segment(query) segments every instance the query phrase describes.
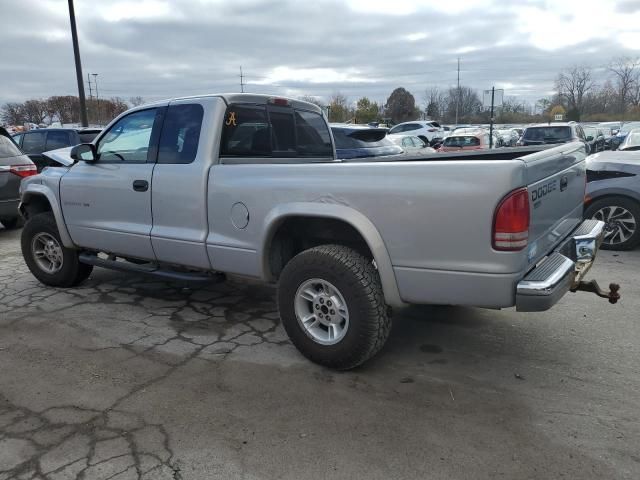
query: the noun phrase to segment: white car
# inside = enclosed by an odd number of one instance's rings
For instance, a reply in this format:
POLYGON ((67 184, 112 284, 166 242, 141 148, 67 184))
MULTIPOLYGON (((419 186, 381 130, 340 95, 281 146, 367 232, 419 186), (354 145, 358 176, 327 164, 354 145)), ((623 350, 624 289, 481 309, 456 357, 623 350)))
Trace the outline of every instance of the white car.
POLYGON ((444 138, 445 131, 439 123, 434 121, 413 121, 397 124, 387 132, 391 135, 404 133, 416 136, 429 144, 435 138, 444 138))
POLYGON ((435 149, 430 147, 426 142, 417 136, 413 135, 395 134, 388 134, 386 138, 403 149, 408 154, 425 154, 436 153, 435 149))

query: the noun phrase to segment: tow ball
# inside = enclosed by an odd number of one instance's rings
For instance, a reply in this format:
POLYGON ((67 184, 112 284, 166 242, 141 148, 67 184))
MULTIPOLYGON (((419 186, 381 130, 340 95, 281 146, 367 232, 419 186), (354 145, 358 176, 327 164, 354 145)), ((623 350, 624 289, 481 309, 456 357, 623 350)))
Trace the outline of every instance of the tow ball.
POLYGON ((620 298, 619 290, 621 286, 615 283, 609 283, 609 291, 603 291, 595 280, 587 281, 580 281, 576 286, 571 289, 572 292, 580 291, 589 292, 593 293, 600 297, 609 299, 609 303, 613 304, 617 303, 620 298))

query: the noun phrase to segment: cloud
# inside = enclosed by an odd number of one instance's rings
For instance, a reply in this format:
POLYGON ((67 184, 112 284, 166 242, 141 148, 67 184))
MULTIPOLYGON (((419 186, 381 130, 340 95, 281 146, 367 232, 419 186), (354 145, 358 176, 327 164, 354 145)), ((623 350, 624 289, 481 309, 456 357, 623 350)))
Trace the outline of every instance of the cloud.
MULTIPOLYGON (((353 100, 363 95, 383 103, 393 89, 402 85, 422 101, 424 90, 435 85, 446 89, 456 83, 457 57, 461 57, 461 83, 481 90, 503 84, 507 94, 532 101, 550 92, 559 70, 576 63, 606 66, 614 55, 638 55, 640 14, 634 2, 620 1, 603 8, 601 1, 571 0, 556 1, 530 0, 517 3, 493 0, 459 0, 455 2, 433 2, 405 0, 317 0, 310 2, 291 0, 139 0, 102 0, 98 2, 75 0, 83 68, 85 73, 98 73, 100 95, 127 97, 140 95, 149 100, 202 93, 240 90, 239 66, 243 66, 247 91, 275 94, 312 95, 325 98, 339 90, 353 100)), ((66 0, 23 0, 3 3, 3 18, 11 18, 0 31, 0 102, 77 92, 66 0)), ((595 73, 602 77, 607 73, 602 69, 595 73)))

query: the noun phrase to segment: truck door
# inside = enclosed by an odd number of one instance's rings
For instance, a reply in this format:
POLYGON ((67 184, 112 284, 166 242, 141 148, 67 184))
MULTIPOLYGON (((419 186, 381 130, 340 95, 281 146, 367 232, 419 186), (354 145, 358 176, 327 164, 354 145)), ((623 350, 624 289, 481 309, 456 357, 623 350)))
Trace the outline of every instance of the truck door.
POLYGON ((70 235, 76 244, 83 247, 144 259, 155 260, 150 237, 152 222, 151 197, 151 181, 157 150, 157 140, 164 110, 160 107, 135 111, 121 118, 96 140, 97 161, 89 163, 79 160, 61 180, 61 204, 70 235))
POLYGON ((222 114, 215 116, 214 112, 222 112, 225 108, 224 101, 218 97, 172 101, 167 110, 160 135, 157 162, 153 175, 153 227, 151 233, 152 245, 158 261, 206 269, 211 269, 205 243, 209 228, 207 217, 208 174, 212 159, 217 157, 214 147, 217 143, 219 135, 214 134, 222 130, 222 114), (200 136, 201 131, 209 133, 200 136))

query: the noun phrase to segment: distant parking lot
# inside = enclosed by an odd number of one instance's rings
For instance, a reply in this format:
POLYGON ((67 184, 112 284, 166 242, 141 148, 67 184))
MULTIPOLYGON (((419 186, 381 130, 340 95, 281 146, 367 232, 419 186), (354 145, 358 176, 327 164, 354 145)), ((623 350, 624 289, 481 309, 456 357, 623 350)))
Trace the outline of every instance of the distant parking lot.
POLYGON ((555 309, 539 314, 447 307, 416 307, 397 313, 390 340, 380 355, 363 367, 346 373, 331 372, 307 361, 291 346, 280 326, 271 287, 234 282, 198 287, 97 269, 86 283, 73 290, 46 289, 27 270, 20 255, 19 232, 0 230, 0 480, 19 478, 158 479, 456 478, 640 478, 640 376, 639 270, 640 252, 601 252, 593 276, 600 280, 621 282, 622 303, 612 306, 590 294, 567 295, 555 309))

